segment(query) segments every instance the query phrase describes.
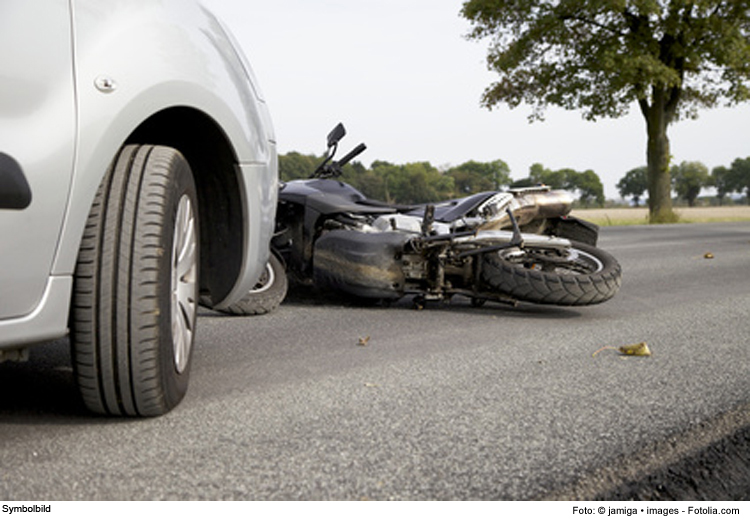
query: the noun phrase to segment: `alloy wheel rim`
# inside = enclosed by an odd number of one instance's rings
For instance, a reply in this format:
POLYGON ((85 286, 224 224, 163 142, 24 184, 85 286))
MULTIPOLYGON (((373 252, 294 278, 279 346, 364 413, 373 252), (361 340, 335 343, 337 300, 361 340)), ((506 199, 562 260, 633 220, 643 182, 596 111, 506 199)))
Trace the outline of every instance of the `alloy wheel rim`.
POLYGON ((184 372, 188 364, 194 336, 197 307, 197 246, 195 216, 191 200, 188 195, 183 195, 179 202, 175 222, 175 230, 172 250, 171 285, 171 320, 175 367, 178 373, 184 372))

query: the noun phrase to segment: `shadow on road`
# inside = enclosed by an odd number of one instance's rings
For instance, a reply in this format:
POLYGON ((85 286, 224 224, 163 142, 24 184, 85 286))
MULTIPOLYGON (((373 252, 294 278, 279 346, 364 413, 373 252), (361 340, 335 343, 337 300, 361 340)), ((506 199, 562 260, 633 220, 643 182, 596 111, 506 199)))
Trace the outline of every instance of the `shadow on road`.
POLYGON ((510 318, 563 319, 581 318, 580 309, 568 307, 540 305, 520 302, 515 305, 489 301, 479 307, 473 306, 469 298, 458 296, 448 302, 434 301, 429 301, 422 307, 417 307, 411 297, 406 297, 396 301, 389 301, 361 298, 334 292, 308 288, 291 288, 281 307, 308 306, 359 308, 407 310, 422 309, 427 315, 431 311, 448 311, 452 313, 463 313, 477 315, 502 315, 510 318))
MULTIPOLYGON (((41 420, 40 415, 52 415, 57 422, 68 423, 85 420, 89 422, 113 420, 91 415, 81 401, 71 366, 69 338, 65 338, 31 347, 29 362, 6 362, 0 364, 0 423, 34 423, 41 420)), ((516 306, 490 302, 481 307, 473 307, 469 298, 457 297, 448 303, 428 302, 420 312, 428 316, 437 312, 459 315, 505 317, 511 319, 566 320, 578 318, 582 314, 574 308, 535 305, 522 303, 516 306)), ((323 293, 302 288, 292 290, 281 307, 290 309, 314 307, 392 310, 396 316, 402 311, 416 309, 410 298, 388 303, 374 300, 367 300, 334 293, 323 293)), ((202 307, 199 313, 201 317, 227 316, 202 307)), ((50 417, 42 417, 47 423, 50 417)))
MULTIPOLYGON (((53 415, 57 417, 81 419, 83 416, 91 420, 91 416, 86 410, 79 396, 70 361, 70 342, 67 338, 36 346, 31 349, 29 362, 7 362, 0 364, 0 425, 4 423, 18 423, 26 420, 33 422, 41 420, 39 415, 53 415)), ((45 422, 51 421, 45 416, 45 422)))

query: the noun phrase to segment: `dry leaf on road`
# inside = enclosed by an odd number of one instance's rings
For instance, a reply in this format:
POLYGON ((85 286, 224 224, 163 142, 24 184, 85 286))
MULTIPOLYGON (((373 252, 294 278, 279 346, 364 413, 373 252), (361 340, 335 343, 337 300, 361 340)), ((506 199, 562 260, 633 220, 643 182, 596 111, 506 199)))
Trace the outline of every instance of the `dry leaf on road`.
POLYGON ((626 345, 618 347, 612 346, 605 346, 599 349, 591 355, 594 357, 604 350, 611 349, 619 351, 625 355, 630 356, 641 356, 646 357, 651 356, 651 352, 646 342, 641 342, 636 344, 626 345))

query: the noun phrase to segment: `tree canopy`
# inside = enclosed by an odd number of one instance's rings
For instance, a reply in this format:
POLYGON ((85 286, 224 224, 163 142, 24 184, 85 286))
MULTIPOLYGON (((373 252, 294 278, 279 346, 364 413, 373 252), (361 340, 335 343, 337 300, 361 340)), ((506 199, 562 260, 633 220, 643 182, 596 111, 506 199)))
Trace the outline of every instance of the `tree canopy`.
POLYGON ((568 168, 553 170, 548 169, 538 162, 530 166, 529 177, 513 183, 513 187, 533 186, 542 184, 553 188, 564 189, 578 194, 580 203, 584 206, 595 205, 603 206, 605 202, 604 189, 600 178, 593 170, 579 171, 568 168))
POLYGON ((635 206, 638 206, 643 195, 648 189, 648 178, 646 165, 629 170, 623 178, 619 180, 616 186, 622 198, 626 198, 630 197, 633 201, 635 206))
POLYGON ((745 192, 748 200, 748 204, 750 204, 750 157, 744 159, 738 158, 732 162, 728 172, 729 186, 732 191, 740 192, 745 192))
POLYGON ((486 162, 468 161, 458 166, 447 169, 445 174, 453 178, 456 192, 456 196, 465 196, 484 191, 495 191, 499 190, 504 186, 508 186, 511 182, 509 165, 501 160, 497 160, 490 162, 486 162))
MULTIPOLYGON (((372 181, 378 180, 381 184, 371 187, 370 191, 375 193, 367 193, 365 188, 360 189, 370 197, 394 203, 412 204, 437 201, 445 199, 453 191, 453 180, 442 174, 428 162, 410 163, 398 165, 376 160, 371 167, 372 181)), ((349 182, 356 187, 358 186, 357 180, 350 178, 349 182)))
MULTIPOLYGON (((512 181, 508 164, 500 159, 488 162, 468 161, 456 166, 439 169, 426 162, 398 164, 376 159, 368 169, 358 161, 344 166, 341 180, 354 186, 370 198, 390 203, 409 204, 439 201, 462 197, 485 191, 497 191, 507 187, 531 186, 542 184, 558 189, 565 189, 577 194, 582 205, 604 205, 603 186, 599 176, 591 170, 581 172, 570 169, 550 170, 538 163, 530 167, 530 177, 517 182, 512 181)), ((285 181, 307 178, 324 159, 318 156, 291 152, 279 155, 279 166, 280 178, 285 181)))
POLYGON ((502 103, 515 107, 523 103, 532 107, 532 118, 540 117, 549 105, 570 109, 581 109, 585 118, 621 117, 636 103, 647 123, 647 157, 650 213, 652 222, 669 221, 674 215, 671 208, 670 151, 667 129, 679 118, 696 115, 699 109, 742 102, 750 97, 750 0, 721 1, 717 0, 471 0, 464 3, 462 13, 474 25, 470 36, 476 39, 489 38, 488 67, 501 77, 486 89, 482 102, 488 109, 502 103))
POLYGON ((716 188, 718 203, 722 205, 727 194, 731 193, 733 190, 729 174, 730 170, 724 166, 716 166, 711 173, 711 185, 716 188))
POLYGON ((690 207, 694 207, 697 198, 702 188, 707 187, 711 185, 711 177, 708 168, 700 162, 683 162, 672 167, 672 176, 674 183, 675 191, 679 197, 685 199, 690 207))

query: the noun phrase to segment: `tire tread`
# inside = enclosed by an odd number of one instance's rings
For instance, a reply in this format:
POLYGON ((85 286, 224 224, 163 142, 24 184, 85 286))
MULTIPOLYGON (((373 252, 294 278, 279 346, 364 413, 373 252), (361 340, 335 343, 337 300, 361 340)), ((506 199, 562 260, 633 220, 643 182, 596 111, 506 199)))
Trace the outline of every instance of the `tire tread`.
POLYGON ((484 261, 482 275, 485 284, 494 290, 522 301, 543 304, 571 306, 581 306, 601 303, 613 297, 620 288, 622 278, 620 265, 611 255, 597 248, 584 244, 573 242, 573 247, 598 258, 603 264, 602 270, 596 273, 587 275, 578 275, 572 274, 562 275, 524 268, 508 263, 496 254, 486 255, 484 261))
POLYGON ((185 391, 167 398, 164 374, 159 365, 159 353, 171 345, 162 332, 165 312, 158 311, 165 284, 155 275, 164 275, 162 244, 165 240, 169 192, 176 189, 170 178, 177 170, 186 168, 192 185, 192 176, 184 160, 177 151, 165 147, 145 145, 128 145, 123 148, 103 179, 91 208, 80 247, 75 274, 71 332, 74 370, 84 403, 93 412, 106 415, 131 416, 151 416, 163 414, 179 402, 185 391))

